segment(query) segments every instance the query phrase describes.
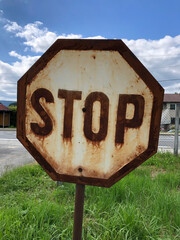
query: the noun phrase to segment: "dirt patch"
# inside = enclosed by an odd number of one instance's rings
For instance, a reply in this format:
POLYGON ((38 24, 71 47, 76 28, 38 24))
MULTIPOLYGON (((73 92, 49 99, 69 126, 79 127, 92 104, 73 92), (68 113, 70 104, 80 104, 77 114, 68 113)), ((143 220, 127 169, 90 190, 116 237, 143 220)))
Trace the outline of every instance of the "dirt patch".
POLYGON ((151 175, 152 179, 156 178, 158 175, 158 174, 162 173, 166 173, 167 172, 163 169, 159 169, 157 170, 154 166, 154 168, 151 173, 151 175))

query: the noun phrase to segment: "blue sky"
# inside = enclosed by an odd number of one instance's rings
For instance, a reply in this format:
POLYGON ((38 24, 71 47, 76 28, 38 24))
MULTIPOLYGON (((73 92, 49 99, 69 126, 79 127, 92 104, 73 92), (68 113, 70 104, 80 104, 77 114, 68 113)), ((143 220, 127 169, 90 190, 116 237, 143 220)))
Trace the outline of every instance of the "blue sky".
POLYGON ((16 82, 43 53, 57 38, 93 38, 122 39, 136 55, 161 84, 165 89, 166 92, 180 92, 180 0, 165 1, 159 0, 93 0, 9 0, 0 0, 0 99, 9 100, 16 100, 16 82))

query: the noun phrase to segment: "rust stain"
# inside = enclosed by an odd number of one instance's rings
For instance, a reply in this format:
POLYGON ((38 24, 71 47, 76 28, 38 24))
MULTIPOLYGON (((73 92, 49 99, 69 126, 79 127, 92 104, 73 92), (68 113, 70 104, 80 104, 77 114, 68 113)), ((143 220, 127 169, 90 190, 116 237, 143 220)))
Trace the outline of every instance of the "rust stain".
MULTIPOLYGON (((18 82, 18 105, 17 128, 17 137, 26 148, 54 180, 68 181, 82 184, 86 184, 109 187, 127 174, 149 157, 156 152, 159 130, 160 118, 163 99, 163 90, 153 77, 123 43, 121 40, 66 40, 58 40, 33 66, 18 82), (86 114, 82 111, 86 98, 92 92, 102 92, 109 98, 109 113, 107 134, 104 140, 95 143, 91 140, 87 140, 83 130, 84 118, 86 114), (142 95, 145 101, 144 108, 143 122, 140 127, 131 128, 126 126, 124 133, 124 143, 116 146, 114 142, 116 131, 118 100, 119 94, 130 94, 142 95), (82 91, 82 99, 78 101, 74 101, 74 106, 71 136, 71 141, 66 141, 63 137, 63 122, 65 110, 65 100, 59 99, 57 93, 58 89, 74 91, 82 91), (39 102, 43 109, 39 115, 31 103, 31 96, 38 88, 45 88, 51 92, 54 98, 54 103, 47 103, 46 99, 40 98, 39 102), (47 127, 47 121, 42 119, 46 111, 52 122, 52 133, 42 136, 34 133, 31 128, 31 123, 36 123, 40 128, 47 127)), ((93 133, 98 133, 98 119, 94 114, 101 114, 93 110, 93 115, 96 120, 91 129, 93 133)), ((125 119, 132 120, 134 113, 131 107, 127 107, 125 119)))
MULTIPOLYGON (((148 145, 150 121, 150 117, 152 109, 152 95, 144 82, 143 84, 140 77, 137 84, 137 74, 132 69, 127 71, 129 67, 118 53, 114 51, 109 52, 103 51, 69 51, 63 50, 56 55, 47 65, 45 69, 40 72, 27 87, 26 101, 27 105, 26 110, 26 129, 28 139, 42 155, 51 166, 55 169, 56 173, 69 176, 88 177, 92 178, 107 179, 124 166, 147 149, 148 145), (45 126, 45 123, 32 106, 31 101, 32 94, 38 89, 44 87, 53 94, 54 102, 48 103, 45 98, 39 99, 39 103, 50 118, 52 122, 52 132, 43 137, 32 133, 30 126, 31 123, 36 123, 41 127, 45 126), (142 105, 139 109, 134 102, 127 102, 124 114, 124 118, 117 123, 117 113, 119 101, 119 96, 125 94, 132 96, 143 95, 144 103, 144 116, 142 113, 142 105), (124 142, 118 144, 114 143, 117 130, 117 125, 121 124, 124 120, 124 142), (99 59, 101 64, 91 60, 94 56, 99 59), (128 124, 134 119, 136 120, 134 125, 128 124), (138 123, 140 118, 144 118, 142 122, 138 123)), ((123 135, 121 131, 117 134, 123 135)), ((118 112, 122 115, 122 111, 118 112)))
POLYGON ((118 63, 117 59, 113 59, 114 64, 118 65, 118 63))

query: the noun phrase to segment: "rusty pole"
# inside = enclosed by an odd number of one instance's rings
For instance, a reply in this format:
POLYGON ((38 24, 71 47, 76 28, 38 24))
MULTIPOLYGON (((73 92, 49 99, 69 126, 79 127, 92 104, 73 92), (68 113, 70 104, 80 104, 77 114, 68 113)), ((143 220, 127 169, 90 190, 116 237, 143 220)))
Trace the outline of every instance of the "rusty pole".
POLYGON ((178 147, 179 133, 179 109, 180 111, 179 106, 180 108, 179 104, 176 103, 175 112, 176 110, 175 115, 175 128, 174 143, 174 155, 177 156, 178 156, 178 147))
POLYGON ((82 238, 82 231, 83 215, 84 199, 85 185, 77 184, 76 183, 76 188, 75 205, 74 218, 73 235, 73 240, 81 240, 82 238))

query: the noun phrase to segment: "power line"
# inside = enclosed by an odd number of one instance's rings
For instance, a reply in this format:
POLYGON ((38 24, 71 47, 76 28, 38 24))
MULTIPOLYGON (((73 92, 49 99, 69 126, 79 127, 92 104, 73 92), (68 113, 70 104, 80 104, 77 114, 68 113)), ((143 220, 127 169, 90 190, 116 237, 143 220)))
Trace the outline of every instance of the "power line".
POLYGON ((180 81, 180 79, 164 79, 162 80, 158 80, 158 82, 162 82, 171 81, 180 81))
POLYGON ((148 54, 150 55, 138 55, 137 54, 138 58, 148 57, 155 58, 166 57, 164 56, 169 57, 179 57, 180 55, 180 54, 166 54, 152 55, 148 54))
POLYGON ((180 64, 175 64, 177 65, 170 65, 158 67, 153 67, 149 69, 156 69, 163 68, 176 67, 180 66, 180 64))
MULTIPOLYGON (((180 78, 176 78, 178 79, 168 79, 156 80, 159 82, 174 81, 180 81, 180 78)), ((7 84, 11 84, 9 85, 13 84, 17 84, 17 82, 4 82, 0 81, 0 85, 2 83, 7 84)))
POLYGON ((4 82, 0 81, 0 83, 9 84, 17 84, 17 82, 4 82))

